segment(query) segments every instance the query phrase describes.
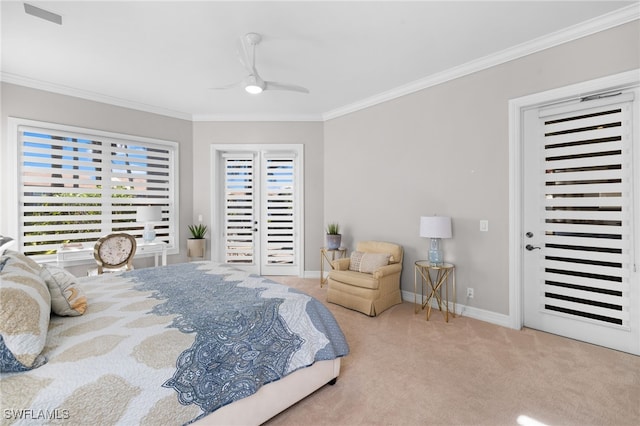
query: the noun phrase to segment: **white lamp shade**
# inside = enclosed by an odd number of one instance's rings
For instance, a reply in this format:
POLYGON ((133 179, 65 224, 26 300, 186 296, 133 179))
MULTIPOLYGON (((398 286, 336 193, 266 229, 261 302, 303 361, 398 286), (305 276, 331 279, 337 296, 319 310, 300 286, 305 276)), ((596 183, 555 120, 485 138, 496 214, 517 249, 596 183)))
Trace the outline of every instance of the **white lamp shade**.
POLYGON ((444 216, 424 216, 420 218, 420 236, 430 238, 452 238, 451 219, 452 218, 444 216))
POLYGON ((136 221, 141 223, 158 222, 162 221, 162 210, 161 206, 141 206, 137 208, 137 212, 136 221))

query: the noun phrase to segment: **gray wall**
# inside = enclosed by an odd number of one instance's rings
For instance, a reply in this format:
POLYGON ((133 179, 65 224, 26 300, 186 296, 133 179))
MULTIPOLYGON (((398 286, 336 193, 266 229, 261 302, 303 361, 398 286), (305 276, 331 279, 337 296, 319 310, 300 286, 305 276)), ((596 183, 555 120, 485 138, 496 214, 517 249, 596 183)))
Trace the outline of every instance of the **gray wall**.
POLYGON ((355 240, 376 239, 401 243, 405 249, 402 289, 413 293, 414 284, 413 262, 427 257, 428 240, 419 237, 419 216, 435 214, 452 216, 454 238, 444 241, 445 259, 456 264, 458 302, 492 312, 508 314, 509 290, 508 286, 509 154, 508 100, 515 98, 640 67, 640 23, 635 22, 534 54, 329 121, 325 123, 325 220, 339 222, 343 230, 343 241, 352 248, 355 240), (489 220, 489 232, 479 232, 480 219, 489 220), (464 298, 467 286, 475 288, 475 299, 464 298))
POLYGON ((211 224, 211 201, 210 152, 212 144, 304 144, 304 178, 305 246, 305 271, 316 271, 320 270, 319 259, 319 249, 324 245, 323 222, 323 198, 324 194, 323 175, 324 159, 323 146, 323 123, 319 122, 195 122, 193 126, 194 144, 194 160, 193 165, 194 181, 197 186, 197 192, 194 198, 194 215, 202 214, 204 224, 211 224))
MULTIPOLYGON (((344 244, 352 249, 355 241, 367 239, 394 241, 403 245, 406 252, 402 282, 403 290, 413 292, 413 262, 426 257, 428 241, 418 236, 418 217, 435 213, 453 216, 454 238, 444 242, 446 259, 457 264, 458 301, 487 311, 508 314, 508 219, 509 215, 508 100, 514 98, 640 67, 640 22, 634 22, 603 32, 325 122, 192 122, 8 84, 2 83, 2 128, 6 129, 6 118, 10 116, 177 141, 180 145, 180 256, 171 257, 170 263, 185 260, 187 224, 196 222, 198 213, 210 224, 210 144, 300 143, 305 145, 305 271, 319 271, 319 247, 324 246, 324 225, 336 220, 341 224, 344 244), (478 226, 481 219, 489 219, 489 233, 481 233, 478 226), (466 287, 475 287, 475 299, 462 299, 466 287)), ((2 143, 6 143, 6 131, 2 131, 2 143)))
MULTIPOLYGON (((7 144, 7 118, 11 117, 35 120, 132 135, 174 141, 179 143, 179 162, 180 184, 179 192, 180 220, 179 228, 180 255, 169 256, 168 262, 172 263, 186 260, 186 250, 187 224, 191 223, 193 198, 193 178, 191 166, 193 154, 192 145, 192 122, 82 99, 24 87, 2 82, 1 119, 3 131, 1 136, 2 144, 7 144)), ((147 266, 152 264, 152 259, 136 259, 136 266, 147 266)), ((1 170, 0 177, 6 172, 1 170)), ((0 222, 0 228, 4 225, 0 222)))

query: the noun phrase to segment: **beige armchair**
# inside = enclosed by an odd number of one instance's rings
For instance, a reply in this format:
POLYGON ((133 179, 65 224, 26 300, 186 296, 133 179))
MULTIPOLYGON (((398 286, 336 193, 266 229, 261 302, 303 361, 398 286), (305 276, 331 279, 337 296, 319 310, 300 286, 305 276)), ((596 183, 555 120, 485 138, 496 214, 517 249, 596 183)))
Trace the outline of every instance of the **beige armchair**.
POLYGON ((375 316, 392 306, 402 302, 400 287, 400 277, 402 269, 403 250, 402 246, 386 242, 366 241, 357 243, 355 252, 349 257, 335 260, 332 264, 334 269, 329 272, 328 284, 327 301, 358 311, 370 316, 375 316))

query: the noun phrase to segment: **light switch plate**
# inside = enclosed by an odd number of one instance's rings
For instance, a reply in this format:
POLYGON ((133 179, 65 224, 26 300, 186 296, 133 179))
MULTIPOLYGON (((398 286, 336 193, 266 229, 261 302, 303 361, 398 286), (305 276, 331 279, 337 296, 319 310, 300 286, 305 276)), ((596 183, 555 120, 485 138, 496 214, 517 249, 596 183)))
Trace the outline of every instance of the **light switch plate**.
POLYGON ((488 220, 480 220, 480 231, 483 232, 488 232, 489 226, 488 220))

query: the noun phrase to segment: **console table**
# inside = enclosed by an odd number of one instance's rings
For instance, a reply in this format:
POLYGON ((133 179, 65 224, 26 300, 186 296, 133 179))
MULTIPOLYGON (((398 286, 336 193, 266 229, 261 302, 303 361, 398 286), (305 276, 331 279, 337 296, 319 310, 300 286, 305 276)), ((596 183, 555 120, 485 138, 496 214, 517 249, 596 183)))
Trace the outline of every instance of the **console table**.
MULTIPOLYGON (((57 261, 60 266, 73 261, 92 260, 94 259, 93 253, 94 243, 86 243, 81 247, 62 247, 57 250, 57 261)), ((167 243, 160 241, 154 241, 149 243, 141 241, 136 241, 136 252, 135 256, 149 254, 153 254, 155 258, 155 266, 159 266, 159 257, 161 257, 161 263, 164 267, 167 263, 167 243)))

